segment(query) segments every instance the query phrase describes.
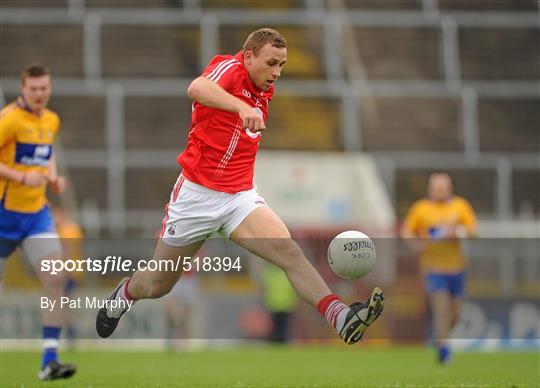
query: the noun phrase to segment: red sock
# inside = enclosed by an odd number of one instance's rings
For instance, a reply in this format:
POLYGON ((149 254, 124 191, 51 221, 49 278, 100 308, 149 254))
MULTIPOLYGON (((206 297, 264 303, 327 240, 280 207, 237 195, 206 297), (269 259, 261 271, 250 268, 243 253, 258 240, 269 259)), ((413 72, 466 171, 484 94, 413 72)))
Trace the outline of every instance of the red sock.
POLYGON ((344 325, 346 316, 350 309, 347 305, 343 303, 339 296, 331 294, 326 296, 319 301, 317 305, 317 309, 334 328, 339 332, 340 332, 344 325))

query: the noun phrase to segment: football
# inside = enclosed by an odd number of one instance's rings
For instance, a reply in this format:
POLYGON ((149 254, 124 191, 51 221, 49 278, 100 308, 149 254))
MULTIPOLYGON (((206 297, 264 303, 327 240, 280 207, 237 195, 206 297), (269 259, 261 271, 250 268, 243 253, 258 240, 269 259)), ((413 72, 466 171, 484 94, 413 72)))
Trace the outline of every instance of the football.
POLYGON ((366 235, 358 231, 346 231, 335 236, 329 245, 327 256, 328 262, 334 273, 340 277, 346 279, 356 279, 364 276, 372 270, 376 259, 376 249, 372 240, 366 235))

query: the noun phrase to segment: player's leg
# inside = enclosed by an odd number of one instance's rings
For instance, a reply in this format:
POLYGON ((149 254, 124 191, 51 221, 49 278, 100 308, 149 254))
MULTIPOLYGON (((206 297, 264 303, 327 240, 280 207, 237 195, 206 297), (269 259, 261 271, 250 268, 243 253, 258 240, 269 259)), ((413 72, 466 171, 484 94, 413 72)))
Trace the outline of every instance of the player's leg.
MULTIPOLYGON (((183 271, 182 262, 178 263, 178 271, 137 271, 130 279, 128 284, 126 284, 126 290, 132 300, 160 298, 168 293, 178 281, 183 271)), ((153 256, 153 260, 173 260, 176 264, 176 261, 181 260, 185 257, 193 257, 204 243, 204 241, 200 241, 183 246, 174 246, 170 245, 163 240, 159 239, 153 256)))
POLYGON ((5 209, 2 203, 0 201, 0 288, 2 285, 4 280, 7 267, 7 260, 20 244, 20 242, 23 237, 23 231, 20 231, 20 219, 18 218, 16 213, 5 209))
POLYGON ((7 267, 7 257, 3 256, 0 256, 0 291, 1 293, 3 283, 3 279, 4 279, 7 267))
POLYGON ((450 310, 451 314, 450 325, 450 331, 456 326, 459 321, 461 317, 462 310, 465 293, 465 273, 463 272, 458 274, 452 275, 451 279, 450 290, 450 303, 451 307, 450 310))
POLYGON ((450 311, 451 315, 450 322, 450 331, 452 331, 459 321, 460 320, 463 306, 463 298, 459 297, 451 297, 450 300, 450 311))
POLYGON ((175 284, 170 293, 163 298, 164 313, 167 331, 166 345, 169 350, 182 350, 187 349, 190 342, 191 334, 191 327, 190 323, 193 317, 195 306, 200 300, 199 287, 199 278, 192 273, 184 273, 182 276, 182 281, 175 284))
MULTIPOLYGON (((57 235, 49 233, 31 236, 22 241, 22 248, 26 256, 31 263, 44 291, 44 296, 55 302, 56 307, 60 305, 60 299, 64 294, 66 280, 67 278, 66 273, 62 272, 53 275, 48 271, 42 271, 41 261, 47 259, 58 260, 62 260, 62 250, 60 242, 57 235)), ((64 323, 62 311, 59 307, 51 310, 43 308, 41 312, 43 324, 47 326, 61 327, 64 323)))
MULTIPOLYGON (((189 188, 190 184, 181 174, 177 179, 170 196, 170 200, 166 207, 159 239, 152 260, 172 260, 176 265, 177 271, 136 271, 132 277, 123 279, 106 299, 113 300, 135 301, 141 299, 155 299, 167 294, 178 281, 183 271, 183 262, 177 263, 185 257, 193 257, 197 252, 212 231, 215 220, 215 215, 209 207, 210 202, 201 201, 201 195, 193 188, 189 188)), ((111 304, 106 308, 100 309, 96 321, 96 329, 99 335, 104 338, 109 337, 115 330, 121 317, 127 310, 126 304, 119 304, 116 308, 111 304)), ((219 203, 220 197, 214 199, 219 203)))
POLYGON ((174 295, 173 296, 173 291, 163 298, 163 315, 165 322, 166 333, 165 342, 165 346, 167 350, 175 350, 176 344, 175 338, 176 340, 178 338, 180 331, 180 321, 182 314, 185 314, 183 303, 181 299, 174 295))
MULTIPOLYGON (((76 322, 72 313, 71 309, 67 309, 62 312, 63 316, 63 321, 65 325, 67 345, 67 347, 72 349, 75 348, 78 330, 77 329, 76 322)), ((65 282, 64 289, 64 296, 71 298, 74 294, 77 287, 76 281, 71 274, 67 274, 67 278, 65 282)))
POLYGON ((62 259, 62 250, 60 241, 56 233, 48 232, 35 234, 23 240, 21 246, 26 256, 31 262, 44 291, 44 295, 50 301, 55 301, 55 307, 51 309, 41 309, 42 323, 43 350, 41 368, 38 377, 42 380, 51 380, 71 377, 76 371, 75 365, 69 364, 61 364, 58 360, 58 350, 61 331, 64 324, 64 317, 63 312, 60 306, 60 298, 64 296, 66 273, 59 273, 54 275, 47 271, 42 271, 41 261, 45 259, 62 259))
POLYGON ((286 227, 276 214, 267 206, 255 209, 232 233, 230 238, 238 244, 261 257, 270 261, 280 267, 285 273, 294 289, 305 301, 314 306, 323 298, 332 293, 319 274, 307 259, 301 250, 291 237, 286 227))
POLYGON ((433 315, 433 325, 435 337, 438 344, 446 344, 450 328, 450 296, 448 292, 444 290, 440 290, 432 293, 430 296, 430 302, 433 315))
POLYGON ((279 266, 285 273, 298 295, 318 310, 338 332, 344 341, 351 344, 357 342, 362 336, 367 327, 377 319, 383 307, 382 301, 383 297, 382 292, 378 287, 373 291, 369 299, 363 303, 356 303, 348 307, 337 295, 332 293, 322 278, 304 255, 302 251, 292 239, 288 230, 279 217, 268 206, 261 206, 252 210, 233 230, 229 236, 233 241, 257 255, 279 266))
POLYGON ((7 268, 7 256, 8 255, 4 256, 0 254, 0 301, 4 300, 3 299, 3 286, 6 272, 7 268))
POLYGON ((190 337, 189 326, 189 320, 192 315, 192 304, 187 302, 177 294, 172 296, 173 290, 171 293, 164 297, 163 303, 166 332, 165 345, 168 350, 182 350, 187 348, 188 341, 190 337))
MULTIPOLYGON (((182 261, 178 265, 178 271, 136 271, 131 278, 124 278, 117 286, 108 297, 109 300, 115 300, 136 301, 140 299, 152 299, 159 298, 167 294, 179 280, 183 271, 182 261)), ((175 263, 185 257, 193 257, 205 241, 200 241, 182 246, 173 246, 159 239, 153 256, 153 260, 171 260, 175 263)), ((96 330, 101 337, 106 338, 110 336, 114 331, 121 317, 128 309, 124 306, 120 304, 116 307, 111 305, 107 308, 100 309, 96 321, 96 330)))
POLYGON ((442 363, 448 362, 450 358, 450 350, 448 346, 448 342, 451 325, 450 307, 450 294, 445 290, 438 290, 430 294, 430 302, 432 314, 434 335, 438 351, 438 360, 442 363))
POLYGON ((2 288, 3 284, 6 274, 7 266, 7 262, 8 258, 16 248, 20 242, 2 238, 0 232, 0 292, 2 292, 2 288))

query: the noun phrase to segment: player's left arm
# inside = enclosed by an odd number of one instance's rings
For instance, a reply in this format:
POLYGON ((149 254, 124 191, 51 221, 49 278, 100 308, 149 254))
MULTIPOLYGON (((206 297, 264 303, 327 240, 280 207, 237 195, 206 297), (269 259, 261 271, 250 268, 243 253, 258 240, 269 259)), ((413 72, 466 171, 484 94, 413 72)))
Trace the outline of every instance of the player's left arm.
POLYGON ((48 183, 52 190, 57 194, 62 194, 65 190, 67 186, 67 181, 65 177, 61 175, 58 175, 57 162, 54 152, 51 156, 49 165, 48 178, 48 183))
POLYGON ((461 225, 465 228, 465 237, 476 237, 478 234, 478 222, 476 219, 476 215, 473 208, 469 202, 464 197, 462 200, 459 220, 461 225))
POLYGON ((465 199, 461 198, 460 202, 459 211, 459 216, 458 221, 456 225, 455 233, 457 237, 465 238, 470 237, 476 237, 478 232, 477 227, 477 219, 474 211, 470 203, 465 199))

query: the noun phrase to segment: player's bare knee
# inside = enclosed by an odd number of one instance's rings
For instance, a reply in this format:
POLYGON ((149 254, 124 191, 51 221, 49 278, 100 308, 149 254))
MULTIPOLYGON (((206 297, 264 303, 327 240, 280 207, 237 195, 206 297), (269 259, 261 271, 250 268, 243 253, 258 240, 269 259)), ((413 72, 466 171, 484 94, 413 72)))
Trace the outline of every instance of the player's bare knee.
POLYGON ((461 318, 461 312, 459 309, 455 309, 453 312, 452 316, 451 325, 454 326, 458 323, 461 318))

